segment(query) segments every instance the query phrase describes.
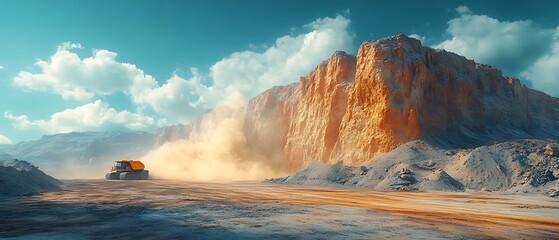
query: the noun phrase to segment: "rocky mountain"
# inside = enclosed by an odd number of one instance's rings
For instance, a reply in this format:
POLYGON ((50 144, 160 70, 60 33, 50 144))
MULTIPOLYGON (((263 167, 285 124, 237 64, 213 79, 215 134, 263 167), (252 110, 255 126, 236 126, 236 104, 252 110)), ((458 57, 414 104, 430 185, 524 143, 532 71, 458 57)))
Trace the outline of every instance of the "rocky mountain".
POLYGON ((45 135, 41 139, 33 141, 23 142, 11 145, 0 145, 0 152, 12 158, 23 159, 37 166, 49 174, 61 178, 78 178, 93 177, 97 174, 100 179, 104 176, 102 173, 107 170, 112 160, 119 159, 132 159, 140 157, 152 149, 153 143, 154 135, 146 132, 73 132, 53 135, 45 135))
POLYGON ((422 139, 437 145, 457 147, 476 146, 499 140, 531 137, 546 138, 559 138, 559 106, 550 96, 527 88, 516 79, 503 77, 500 71, 449 52, 423 47, 418 40, 400 35, 376 41, 364 43, 359 50, 357 58, 338 52, 301 80, 299 84, 269 90, 251 100, 248 107, 245 125, 248 139, 257 144, 262 143, 261 139, 270 137, 265 131, 272 125, 281 132, 273 142, 282 149, 288 161, 299 167, 310 162, 318 162, 359 164, 382 152, 387 152, 408 141, 422 139))
POLYGON ((32 195, 47 191, 58 191, 62 182, 52 177, 47 175, 35 166, 25 161, 21 161, 16 159, 0 161, 0 196, 5 195, 13 196, 28 195, 32 195))
MULTIPOLYGON (((368 161, 380 153, 387 152, 409 141, 421 139, 430 144, 448 148, 475 147, 505 140, 531 138, 546 138, 559 139, 559 101, 541 92, 529 89, 517 79, 502 76, 502 72, 485 64, 479 64, 453 53, 422 46, 418 40, 401 35, 363 43, 356 57, 340 52, 335 53, 307 76, 301 78, 299 82, 286 86, 275 87, 249 100, 243 130, 249 146, 265 155, 279 155, 292 166, 292 171, 312 162, 335 163, 341 161, 346 164, 356 165, 368 161)), ((182 138, 188 138, 191 132, 203 124, 203 116, 187 125, 161 129, 156 136, 157 144, 182 138)))

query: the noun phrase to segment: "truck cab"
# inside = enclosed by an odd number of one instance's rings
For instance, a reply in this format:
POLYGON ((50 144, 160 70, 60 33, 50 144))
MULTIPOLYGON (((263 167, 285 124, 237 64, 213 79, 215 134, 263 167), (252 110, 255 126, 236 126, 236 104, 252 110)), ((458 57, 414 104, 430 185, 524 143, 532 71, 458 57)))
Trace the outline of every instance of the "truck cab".
POLYGON ((131 170, 131 168, 129 162, 119 161, 115 161, 114 165, 111 167, 111 171, 120 172, 130 172, 131 170))

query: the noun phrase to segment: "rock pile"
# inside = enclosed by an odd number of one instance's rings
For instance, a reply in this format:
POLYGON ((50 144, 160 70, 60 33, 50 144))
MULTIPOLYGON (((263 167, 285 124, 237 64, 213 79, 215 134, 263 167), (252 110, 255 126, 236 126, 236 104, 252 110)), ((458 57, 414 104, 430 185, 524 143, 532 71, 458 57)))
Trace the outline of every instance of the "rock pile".
POLYGON ((17 196, 26 196, 33 195, 48 191, 55 191, 60 189, 62 182, 48 175, 41 171, 35 166, 25 161, 21 161, 16 159, 10 160, 0 161, 0 195, 17 196))
POLYGON ((555 143, 549 143, 545 148, 545 155, 553 157, 559 157, 559 144, 555 143))
POLYGON ((289 177, 267 181, 277 183, 312 185, 339 185, 361 187, 383 190, 456 191, 472 190, 479 191, 517 193, 536 193, 557 196, 556 192, 559 187, 559 158, 546 156, 543 152, 547 142, 542 140, 520 140, 503 142, 471 149, 453 149, 449 155, 449 150, 437 148, 421 140, 417 140, 405 144, 388 153, 378 156, 359 167, 344 166, 339 163, 335 165, 313 163, 289 177))

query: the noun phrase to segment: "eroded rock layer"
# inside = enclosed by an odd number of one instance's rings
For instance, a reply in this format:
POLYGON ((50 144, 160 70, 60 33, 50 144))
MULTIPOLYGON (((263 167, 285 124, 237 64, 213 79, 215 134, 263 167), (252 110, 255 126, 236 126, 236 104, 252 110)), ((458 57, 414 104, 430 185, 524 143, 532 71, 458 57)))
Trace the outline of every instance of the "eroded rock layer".
POLYGON ((248 141, 262 149, 280 151, 295 169, 309 162, 321 162, 334 163, 340 161, 351 164, 357 164, 369 160, 376 154, 389 151, 406 142, 417 139, 423 139, 439 145, 460 147, 480 145, 497 140, 534 137, 545 138, 557 138, 559 134, 559 104, 550 96, 528 88, 517 79, 503 77, 500 71, 487 65, 479 64, 453 53, 421 46, 418 40, 400 35, 373 42, 366 42, 360 48, 356 58, 338 51, 298 83, 283 87, 275 87, 250 100, 245 121, 245 131, 248 141))

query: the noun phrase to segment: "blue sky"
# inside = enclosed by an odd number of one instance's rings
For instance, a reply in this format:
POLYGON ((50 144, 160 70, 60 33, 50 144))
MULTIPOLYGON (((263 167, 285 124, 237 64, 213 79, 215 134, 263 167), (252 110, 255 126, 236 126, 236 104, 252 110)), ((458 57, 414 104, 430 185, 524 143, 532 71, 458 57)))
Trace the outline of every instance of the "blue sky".
POLYGON ((185 122, 235 94, 247 99, 270 87, 295 82, 336 50, 342 50, 355 54, 359 45, 366 40, 373 40, 401 33, 419 38, 425 45, 450 50, 482 63, 487 63, 499 68, 507 75, 517 77, 530 86, 559 98, 559 17, 559 4, 554 1, 520 2, 508 1, 339 1, 148 1, 136 0, 104 1, 59 0, 55 1, 2 0, 0 6, 0 143, 13 143, 35 139, 45 134, 78 131, 142 130, 152 132, 162 126, 185 122))

